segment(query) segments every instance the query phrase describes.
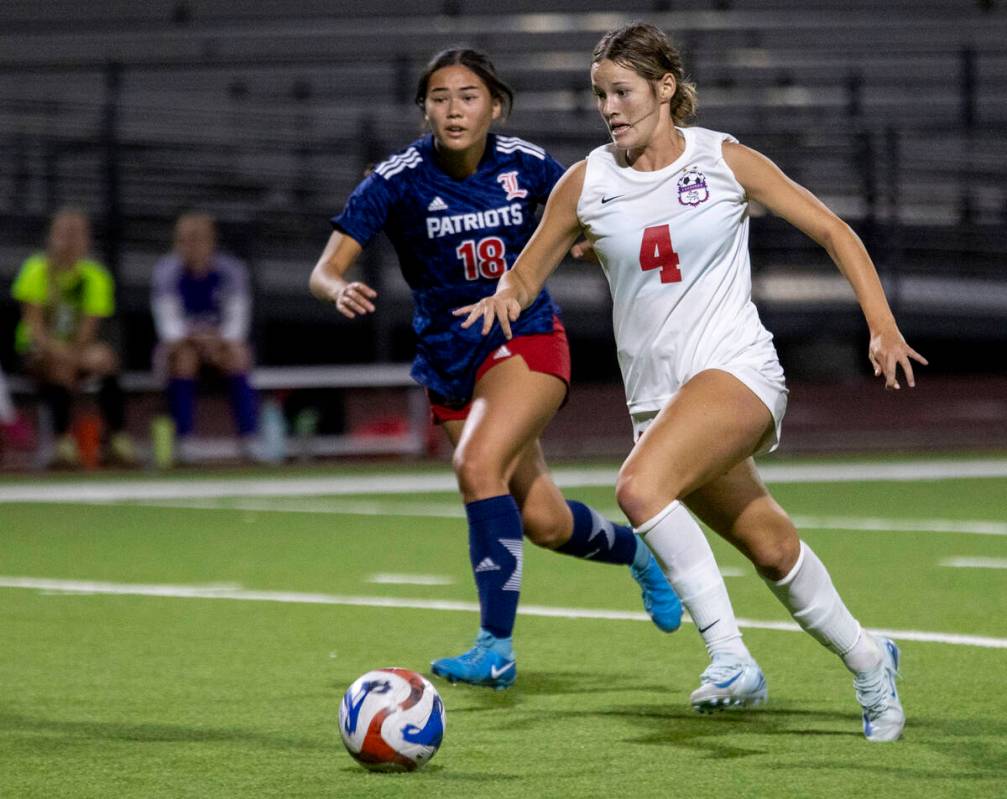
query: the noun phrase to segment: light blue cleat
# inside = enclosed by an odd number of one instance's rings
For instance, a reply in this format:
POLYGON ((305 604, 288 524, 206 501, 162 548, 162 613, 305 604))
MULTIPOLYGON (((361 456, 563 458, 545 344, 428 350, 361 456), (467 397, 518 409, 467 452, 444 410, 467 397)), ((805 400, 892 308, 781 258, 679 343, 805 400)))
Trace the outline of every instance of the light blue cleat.
POLYGON ((739 658, 723 655, 715 655, 713 661, 701 675, 701 684, 690 696, 690 702, 694 710, 701 713, 711 713, 723 710, 740 709, 765 703, 768 696, 766 680, 758 664, 751 658, 739 658))
POLYGON ((899 698, 895 682, 899 672, 900 650, 894 642, 883 637, 875 639, 882 652, 882 663, 877 668, 855 674, 854 682, 857 698, 863 710, 862 714, 864 734, 867 740, 874 742, 888 742, 897 740, 901 736, 905 723, 905 714, 899 698))
POLYGON ((431 669, 434 674, 451 682, 491 687, 500 690, 510 687, 516 680, 516 661, 511 648, 511 639, 498 639, 485 630, 481 630, 472 649, 456 657, 438 659, 432 662, 431 669))
POLYGON ((647 563, 641 567, 632 564, 630 568, 633 577, 641 588, 644 608, 656 626, 664 632, 670 633, 675 631, 680 627, 683 610, 679 598, 667 579, 656 560, 648 551, 647 563))

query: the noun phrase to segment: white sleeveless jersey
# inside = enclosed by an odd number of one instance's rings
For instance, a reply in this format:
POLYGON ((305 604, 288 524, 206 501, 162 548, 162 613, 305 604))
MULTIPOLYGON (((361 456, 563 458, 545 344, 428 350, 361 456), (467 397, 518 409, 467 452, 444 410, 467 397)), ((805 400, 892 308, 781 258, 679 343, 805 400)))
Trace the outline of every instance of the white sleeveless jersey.
POLYGON ((612 143, 590 152, 577 212, 587 238, 591 241, 611 287, 615 338, 630 414, 660 410, 684 383, 704 369, 719 368, 736 375, 769 406, 778 427, 786 406, 786 388, 770 333, 763 327, 751 299, 751 272, 748 248, 748 206, 744 191, 722 157, 722 143, 737 141, 729 135, 695 127, 679 129, 685 139, 685 151, 674 163, 654 172, 637 171, 628 165, 612 143))

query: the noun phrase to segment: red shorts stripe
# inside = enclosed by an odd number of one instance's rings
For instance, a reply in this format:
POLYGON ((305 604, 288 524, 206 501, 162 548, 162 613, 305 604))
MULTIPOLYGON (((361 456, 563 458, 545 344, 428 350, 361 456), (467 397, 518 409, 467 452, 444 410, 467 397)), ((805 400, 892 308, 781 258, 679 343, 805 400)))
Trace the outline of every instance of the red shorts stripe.
MULTIPOLYGON (((476 373, 476 383, 492 368, 514 357, 520 356, 531 371, 552 375, 563 381, 569 389, 571 377, 571 368, 569 347, 565 329, 559 317, 554 317, 554 327, 551 333, 519 336, 508 341, 489 355, 479 366, 476 373)), ((466 419, 470 410, 471 403, 455 408, 436 402, 428 391, 433 419, 437 425, 447 421, 466 419)))

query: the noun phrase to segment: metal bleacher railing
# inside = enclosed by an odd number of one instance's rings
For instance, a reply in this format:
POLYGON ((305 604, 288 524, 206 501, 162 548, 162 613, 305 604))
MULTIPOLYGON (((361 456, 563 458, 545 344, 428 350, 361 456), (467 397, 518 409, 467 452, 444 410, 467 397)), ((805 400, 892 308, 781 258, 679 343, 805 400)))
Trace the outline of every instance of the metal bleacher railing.
MULTIPOLYGON (((887 279, 904 284, 896 300, 920 297, 961 306, 980 331, 1007 308, 1004 263, 1007 192, 1007 16, 993 4, 952 2, 874 4, 865 0, 827 1, 802 10, 775 0, 694 0, 621 3, 618 15, 603 2, 553 2, 545 14, 531 1, 421 3, 409 0, 333 4, 316 0, 246 4, 230 0, 40 4, 11 0, 0 5, 0 278, 8 278, 28 247, 39 243, 46 215, 63 203, 81 204, 95 214, 104 256, 119 276, 125 322, 139 327, 126 360, 141 366, 149 351, 149 324, 143 328, 149 266, 168 240, 172 217, 183 206, 205 207, 220 216, 230 243, 252 262, 259 291, 259 350, 270 360, 400 360, 407 355, 408 303, 388 252, 378 248, 363 265, 397 309, 358 326, 350 347, 271 344, 315 324, 349 336, 350 329, 308 298, 303 285, 327 233, 326 222, 368 165, 415 137, 420 120, 411 102, 414 77, 432 51, 462 41, 487 49, 518 92, 508 131, 538 141, 569 163, 605 139, 586 81, 590 49, 603 31, 642 16, 673 32, 700 87, 701 125, 728 130, 766 153, 840 212, 867 238, 887 279), (958 277, 984 281, 982 292, 957 279, 947 286, 949 257, 958 277), (943 279, 939 291, 911 281, 943 279)), ((784 314, 793 295, 812 302, 816 296, 777 290, 796 269, 815 275, 829 264, 800 239, 769 219, 759 219, 754 255, 760 299, 784 314)), ((607 306, 601 278, 581 271, 556 280, 556 292, 568 315, 604 318, 607 306)), ((822 288, 813 318, 817 327, 835 295, 822 288)))

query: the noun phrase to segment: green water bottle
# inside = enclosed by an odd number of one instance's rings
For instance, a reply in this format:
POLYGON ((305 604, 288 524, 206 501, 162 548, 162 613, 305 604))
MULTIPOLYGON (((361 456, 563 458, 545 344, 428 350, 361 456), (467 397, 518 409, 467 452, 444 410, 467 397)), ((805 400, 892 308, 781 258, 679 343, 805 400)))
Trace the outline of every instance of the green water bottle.
POLYGON ((313 441, 316 435, 320 416, 319 411, 315 408, 309 407, 301 410, 295 418, 294 427, 297 442, 298 458, 303 461, 310 460, 313 454, 313 441))
POLYGON ((170 417, 161 415, 154 418, 151 423, 151 439, 153 459, 153 464, 156 468, 163 469, 171 468, 174 463, 174 450, 175 428, 174 422, 170 417))

